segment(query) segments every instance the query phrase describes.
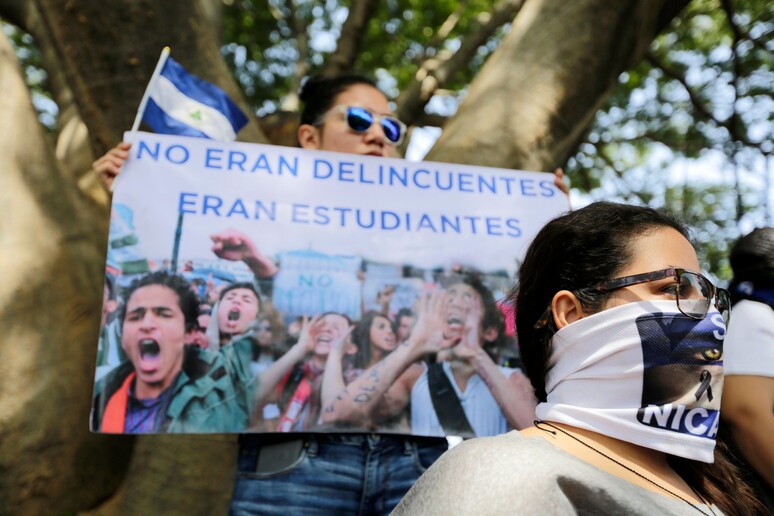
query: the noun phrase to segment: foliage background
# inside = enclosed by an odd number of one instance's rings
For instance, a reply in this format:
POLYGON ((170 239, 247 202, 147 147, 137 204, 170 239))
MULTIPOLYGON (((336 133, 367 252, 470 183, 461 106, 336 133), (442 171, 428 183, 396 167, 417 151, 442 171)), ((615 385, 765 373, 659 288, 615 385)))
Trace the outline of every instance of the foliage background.
MULTIPOLYGON (((695 0, 651 44, 643 61, 620 75, 618 84, 573 153, 561 163, 570 179, 575 207, 597 199, 615 199, 673 209, 695 228, 702 259, 707 269, 724 281, 730 277, 726 254, 731 241, 754 227, 773 223, 771 173, 774 64, 772 34, 774 27, 774 6, 765 0, 695 0)), ((385 2, 369 2, 369 15, 353 68, 378 78, 381 88, 400 103, 415 78, 417 68, 431 68, 445 62, 478 34, 478 44, 463 64, 454 67, 441 88, 434 89, 423 110, 402 116, 414 126, 431 129, 415 140, 417 147, 428 145, 465 96, 467 87, 509 28, 509 23, 501 23, 493 30, 481 29, 491 17, 492 1, 448 1, 392 0, 385 2)), ((298 107, 297 90, 306 75, 331 70, 330 61, 348 14, 348 7, 340 2, 231 0, 224 2, 221 52, 235 76, 253 113, 270 124, 294 120, 298 107)), ((43 126, 56 130, 58 110, 46 86, 46 75, 32 37, 5 22, 3 31, 12 39, 43 126)), ((511 13, 517 2, 502 2, 511 13)), ((424 148, 409 155, 419 159, 424 148)))
POLYGON ((240 140, 293 145, 300 81, 310 73, 354 70, 373 75, 392 99, 397 113, 419 135, 406 152, 432 160, 534 170, 566 169, 576 207, 595 199, 615 199, 676 209, 695 227, 702 264, 722 281, 728 280, 727 248, 739 234, 772 222, 772 116, 774 4, 765 0, 383 0, 193 0, 175 3, 146 0, 0 0, 0 171, 0 326, 0 500, 0 514, 45 514, 69 512, 88 514, 209 514, 225 512, 233 480, 236 445, 234 436, 94 436, 85 430, 92 387, 110 199, 90 170, 91 161, 114 145, 129 126, 161 48, 170 44, 175 58, 193 73, 224 88, 252 117, 240 140))

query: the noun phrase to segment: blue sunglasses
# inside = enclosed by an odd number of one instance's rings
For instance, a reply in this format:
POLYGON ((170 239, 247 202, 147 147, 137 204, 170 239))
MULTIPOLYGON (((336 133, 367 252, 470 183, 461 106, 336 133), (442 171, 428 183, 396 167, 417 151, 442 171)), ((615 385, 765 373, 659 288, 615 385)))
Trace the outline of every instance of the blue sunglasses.
POLYGON ((379 122, 386 138, 393 145, 400 145, 403 140, 407 129, 406 125, 397 118, 387 115, 382 115, 376 114, 366 108, 354 106, 339 105, 334 107, 327 113, 322 116, 314 125, 318 126, 322 124, 330 113, 335 112, 341 113, 345 115, 345 119, 350 129, 358 133, 363 133, 367 131, 375 121, 379 122))

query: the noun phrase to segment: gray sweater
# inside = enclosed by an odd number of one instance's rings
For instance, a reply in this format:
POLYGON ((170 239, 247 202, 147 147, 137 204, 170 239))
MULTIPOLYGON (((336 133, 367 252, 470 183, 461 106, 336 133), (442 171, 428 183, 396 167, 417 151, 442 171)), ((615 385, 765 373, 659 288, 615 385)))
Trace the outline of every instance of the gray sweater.
MULTIPOLYGON (((393 515, 492 515, 496 514, 525 515, 543 514, 550 515, 600 514, 609 515, 677 515, 696 516, 700 513, 686 502, 649 491, 599 469, 569 454, 538 437, 525 438, 515 431, 499 436, 469 440, 446 453, 419 479, 395 510, 393 515)), ((720 511, 716 506, 696 505, 703 513, 721 515, 720 511)))

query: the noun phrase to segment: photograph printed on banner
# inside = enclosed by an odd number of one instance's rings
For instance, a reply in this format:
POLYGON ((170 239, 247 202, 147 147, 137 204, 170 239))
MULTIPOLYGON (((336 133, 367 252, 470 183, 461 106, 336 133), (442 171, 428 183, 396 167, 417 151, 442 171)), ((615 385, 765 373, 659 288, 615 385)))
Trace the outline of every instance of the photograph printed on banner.
POLYGON ((513 312, 506 301, 521 254, 544 222, 568 208, 567 199, 554 185, 551 174, 341 154, 271 146, 140 133, 113 197, 91 420, 92 431, 109 433, 314 432, 373 432, 441 436, 486 436, 531 424, 535 402, 529 382, 520 369, 512 322, 513 312))

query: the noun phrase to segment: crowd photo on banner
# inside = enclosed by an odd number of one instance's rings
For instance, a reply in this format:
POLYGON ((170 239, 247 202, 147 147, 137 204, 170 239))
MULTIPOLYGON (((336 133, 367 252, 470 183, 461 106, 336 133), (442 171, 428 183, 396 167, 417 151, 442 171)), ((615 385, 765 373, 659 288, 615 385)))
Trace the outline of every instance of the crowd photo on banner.
POLYGON ((92 428, 107 432, 217 432, 372 431, 426 435, 491 436, 531 422, 534 405, 529 384, 519 368, 513 329, 506 329, 504 314, 510 309, 504 295, 512 284, 505 273, 488 274, 456 263, 429 271, 406 264, 378 263, 352 256, 331 256, 309 249, 286 252, 275 262, 262 254, 253 238, 233 228, 211 235, 213 253, 210 257, 147 257, 133 226, 134 211, 119 203, 113 207, 103 306, 103 325, 99 343, 92 428), (154 405, 138 412, 136 424, 126 426, 126 391, 134 379, 134 389, 155 388, 154 405), (473 366, 485 359, 493 374, 510 392, 506 397, 490 388, 473 366), (282 287, 292 277, 291 283, 310 286, 300 292, 282 287), (401 361, 385 359, 400 349, 401 361))

